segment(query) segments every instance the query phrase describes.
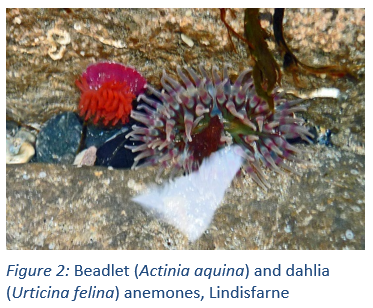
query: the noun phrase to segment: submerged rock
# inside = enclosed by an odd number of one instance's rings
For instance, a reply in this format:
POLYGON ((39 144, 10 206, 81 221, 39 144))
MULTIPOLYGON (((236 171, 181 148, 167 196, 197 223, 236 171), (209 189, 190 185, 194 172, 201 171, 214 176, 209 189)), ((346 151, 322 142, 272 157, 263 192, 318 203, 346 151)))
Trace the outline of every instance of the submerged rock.
MULTIPOLYGON (((217 210, 210 226, 194 244, 187 237, 171 225, 156 218, 131 199, 142 194, 153 187, 158 168, 142 168, 138 170, 109 170, 105 168, 79 168, 54 164, 44 164, 6 165, 6 214, 7 226, 6 249, 184 249, 299 249, 365 249, 365 157, 335 148, 315 145, 313 153, 305 154, 310 166, 302 170, 302 177, 286 173, 269 178, 272 188, 265 192, 252 183, 250 179, 242 179, 242 183, 234 182, 227 191, 221 205, 217 210)), ((189 194, 187 202, 196 201, 194 194, 189 194)), ((299 145, 305 151, 305 146, 299 145)))
POLYGON ((76 154, 79 149, 82 131, 82 125, 76 114, 71 112, 67 112, 58 115, 48 120, 38 135, 36 143, 36 153, 38 162, 51 163, 60 163, 73 164, 76 154))

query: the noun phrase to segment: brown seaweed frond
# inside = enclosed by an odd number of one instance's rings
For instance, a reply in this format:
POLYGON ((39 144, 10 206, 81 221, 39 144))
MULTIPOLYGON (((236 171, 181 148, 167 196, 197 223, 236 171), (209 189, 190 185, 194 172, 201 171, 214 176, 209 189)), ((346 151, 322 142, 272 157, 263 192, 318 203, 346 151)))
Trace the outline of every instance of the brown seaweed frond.
POLYGON ((228 31, 228 36, 230 41, 233 46, 235 52, 237 52, 232 40, 231 34, 247 44, 249 50, 250 58, 253 63, 253 74, 254 84, 256 88, 257 94, 267 102, 271 110, 274 110, 274 105, 273 98, 271 94, 276 84, 281 82, 281 71, 279 66, 273 57, 272 53, 269 51, 267 43, 265 41, 267 34, 261 26, 259 19, 259 9, 245 9, 244 26, 245 38, 239 34, 227 23, 226 18, 227 9, 220 9, 221 15, 221 19, 228 31))
POLYGON ((274 15, 273 28, 274 32, 275 40, 279 48, 281 55, 283 58, 283 66, 286 71, 291 73, 295 82, 298 83, 298 79, 297 76, 301 70, 303 70, 309 73, 316 75, 325 74, 332 77, 342 78, 343 77, 349 78, 355 80, 357 79, 356 75, 348 68, 335 65, 315 67, 305 64, 298 60, 288 46, 284 38, 283 31, 283 26, 284 8, 276 8, 274 15))

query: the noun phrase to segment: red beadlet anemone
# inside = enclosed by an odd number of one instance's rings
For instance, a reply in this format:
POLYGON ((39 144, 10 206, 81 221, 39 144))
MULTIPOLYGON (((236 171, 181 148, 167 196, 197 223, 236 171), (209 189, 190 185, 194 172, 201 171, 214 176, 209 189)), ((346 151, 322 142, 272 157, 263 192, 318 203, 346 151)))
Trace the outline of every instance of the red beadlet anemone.
POLYGON ((304 106, 297 106, 302 100, 288 101, 282 98, 285 92, 272 94, 275 105, 274 111, 270 109, 267 103, 257 95, 252 77, 250 68, 243 71, 233 84, 230 80, 227 69, 228 65, 224 66, 222 79, 215 65, 212 69, 212 78, 200 64, 200 75, 190 67, 186 67, 189 77, 177 66, 177 72, 184 85, 172 78, 164 71, 161 81, 164 90, 160 92, 147 85, 147 89, 157 97, 160 101, 143 95, 138 96, 138 100, 142 100, 146 104, 138 104, 137 109, 145 112, 131 111, 131 117, 146 126, 132 126, 133 130, 126 137, 134 141, 143 141, 140 145, 126 147, 140 153, 135 159, 133 168, 137 168, 139 161, 144 159, 142 166, 153 165, 160 165, 159 177, 163 170, 168 167, 172 168, 171 178, 178 170, 184 170, 189 173, 198 169, 203 159, 228 144, 239 144, 239 153, 244 159, 243 169, 252 177, 254 181, 264 189, 270 186, 262 169, 263 167, 280 173, 283 169, 296 173, 285 161, 298 161, 296 154, 301 152, 286 140, 300 137, 308 142, 308 137, 314 137, 304 125, 304 119, 295 117, 293 113, 307 110, 304 106))
POLYGON ((86 70, 79 79, 75 81, 76 84, 81 91, 81 96, 78 108, 80 116, 84 117, 85 120, 92 118, 95 124, 101 120, 106 127, 109 123, 113 126, 120 121, 125 125, 129 120, 129 116, 132 109, 132 102, 137 96, 145 91, 146 81, 144 77, 134 69, 118 63, 108 62, 102 62, 88 66, 86 70))

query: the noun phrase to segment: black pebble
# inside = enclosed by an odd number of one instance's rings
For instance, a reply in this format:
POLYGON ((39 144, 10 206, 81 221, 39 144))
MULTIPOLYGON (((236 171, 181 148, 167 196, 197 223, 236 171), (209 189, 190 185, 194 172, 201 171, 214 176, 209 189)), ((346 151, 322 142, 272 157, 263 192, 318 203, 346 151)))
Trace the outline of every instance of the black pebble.
POLYGON ((82 123, 75 113, 70 112, 66 112, 55 116, 46 122, 45 126, 42 128, 37 137, 36 146, 36 156, 38 162, 51 163, 59 163, 72 164, 78 151, 81 139, 82 129, 82 123))
POLYGON ((122 130, 120 128, 110 129, 108 129, 96 126, 98 125, 88 124, 85 139, 85 147, 88 148, 94 145, 97 149, 98 148, 104 144, 106 140, 107 140, 122 130))
POLYGON ((134 162, 134 158, 141 152, 132 153, 131 150, 124 147, 126 144, 130 145, 134 145, 141 144, 141 142, 132 142, 125 138, 129 131, 125 131, 127 132, 121 133, 109 140, 100 147, 98 148, 97 152, 96 165, 103 166, 111 166, 114 168, 131 168, 134 162))

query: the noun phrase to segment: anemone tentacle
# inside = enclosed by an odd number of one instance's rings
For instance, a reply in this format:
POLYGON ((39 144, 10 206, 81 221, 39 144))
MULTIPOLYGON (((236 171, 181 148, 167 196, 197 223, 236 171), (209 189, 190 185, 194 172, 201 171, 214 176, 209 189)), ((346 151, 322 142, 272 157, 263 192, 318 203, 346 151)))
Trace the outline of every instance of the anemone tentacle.
POLYGON ((158 91, 149 86, 147 88, 159 101, 141 94, 138 99, 141 103, 137 106, 137 111, 131 111, 131 117, 143 123, 146 127, 132 126, 133 131, 125 137, 138 141, 144 141, 143 145, 134 148, 126 147, 141 153, 136 157, 133 168, 140 168, 139 161, 144 158, 144 165, 160 165, 159 177, 167 167, 173 168, 171 173, 175 174, 182 169, 187 173, 197 170, 203 159, 219 149, 232 143, 240 145, 241 149, 240 155, 245 159, 243 168, 259 186, 266 190, 270 186, 262 169, 264 167, 279 173, 284 171, 296 172, 284 162, 298 160, 296 156, 300 151, 288 142, 288 138, 300 138, 307 140, 313 136, 304 125, 304 120, 295 116, 293 113, 307 111, 304 106, 299 105, 304 100, 297 100, 287 101, 284 97, 284 93, 275 91, 272 95, 275 105, 273 112, 268 106, 267 102, 257 95, 252 77, 252 69, 249 68, 240 73, 234 83, 229 78, 227 69, 231 65, 225 64, 221 77, 216 66, 212 66, 212 75, 209 75, 202 65, 199 66, 200 76, 192 67, 185 67, 185 73, 179 65, 176 70, 181 82, 173 78, 164 71, 161 81, 163 87, 162 91, 158 91))

